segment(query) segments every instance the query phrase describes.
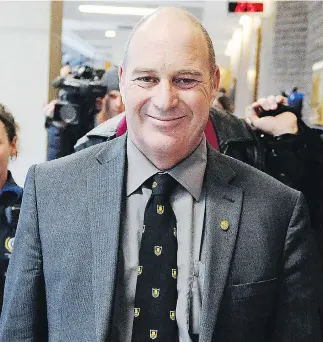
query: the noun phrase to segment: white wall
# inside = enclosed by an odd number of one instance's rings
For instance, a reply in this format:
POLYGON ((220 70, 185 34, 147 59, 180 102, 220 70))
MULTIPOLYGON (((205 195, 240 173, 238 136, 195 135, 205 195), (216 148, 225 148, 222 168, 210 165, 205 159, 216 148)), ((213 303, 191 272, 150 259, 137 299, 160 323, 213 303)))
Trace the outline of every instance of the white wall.
POLYGON ((111 62, 116 65, 120 65, 123 60, 124 57, 125 47, 128 41, 131 32, 132 31, 128 30, 122 31, 121 29, 118 33, 118 38, 117 42, 113 44, 113 48, 111 52, 112 57, 111 58, 111 62))
POLYGON ((269 95, 277 95, 277 89, 276 89, 273 77, 274 76, 273 69, 273 54, 274 32, 275 24, 276 6, 276 2, 267 0, 265 3, 268 9, 268 12, 266 17, 262 19, 262 39, 261 48, 260 63, 259 78, 258 93, 258 97, 265 97, 269 95))
POLYGON ((268 96, 272 94, 276 95, 274 87, 273 76, 273 39, 275 20, 276 2, 271 0, 264 0, 265 12, 263 15, 251 15, 241 21, 240 29, 236 29, 232 39, 234 43, 231 58, 231 69, 233 77, 237 77, 237 83, 235 103, 235 114, 243 118, 245 115, 245 108, 253 102, 253 97, 255 68, 257 28, 260 23, 262 30, 262 40, 260 52, 260 65, 258 87, 258 94, 257 98, 268 96))
POLYGON ((245 108, 252 103, 252 92, 250 89, 248 82, 248 72, 250 64, 252 39, 255 32, 253 28, 253 21, 251 17, 247 17, 242 30, 240 50, 239 56, 240 56, 237 73, 236 75, 237 79, 236 95, 235 100, 235 114, 239 117, 244 117, 245 113, 245 108))
POLYGON ((46 132, 44 125, 43 104, 47 102, 48 85, 49 51, 50 7, 50 1, 16 1, 0 2, 0 102, 6 104, 11 110, 20 126, 20 143, 19 148, 20 154, 18 158, 10 167, 17 183, 23 184, 28 168, 33 164, 45 161, 46 157, 46 132))

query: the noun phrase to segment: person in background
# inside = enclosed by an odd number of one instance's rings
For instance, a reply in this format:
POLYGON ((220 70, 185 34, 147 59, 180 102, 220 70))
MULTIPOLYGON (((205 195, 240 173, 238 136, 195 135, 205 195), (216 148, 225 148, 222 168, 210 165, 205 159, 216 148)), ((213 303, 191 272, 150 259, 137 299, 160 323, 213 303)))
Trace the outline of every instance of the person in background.
POLYGON ((220 103, 217 98, 215 98, 211 106, 211 107, 216 108, 220 110, 221 110, 223 109, 221 104, 220 103))
POLYGON ((14 118, 7 108, 2 104, 0 104, 0 313, 2 308, 4 284, 9 261, 13 250, 14 241, 17 223, 19 214, 23 191, 23 189, 16 184, 11 173, 8 169, 8 165, 9 159, 13 159, 17 157, 17 126, 14 118))
POLYGON ((294 87, 292 90, 292 91, 288 97, 288 105, 294 108, 296 111, 298 118, 301 118, 302 116, 302 112, 304 96, 304 93, 302 93, 298 91, 298 87, 294 87))
POLYGON ((287 93, 283 90, 282 92, 281 90, 281 96, 285 98, 289 98, 288 97, 287 93))
POLYGON ((235 106, 236 89, 237 85, 237 79, 235 76, 232 81, 232 83, 229 90, 229 96, 230 102, 232 106, 232 112, 234 112, 235 106))
MULTIPOLYGON (((110 70, 104 73, 101 79, 102 84, 107 87, 107 92, 104 98, 96 98, 96 111, 98 112, 95 117, 95 126, 115 116, 123 111, 124 107, 119 90, 118 71, 117 67, 113 66, 110 70)), ((46 119, 45 128, 46 126, 48 134, 47 145, 47 160, 53 160, 66 155, 64 145, 68 144, 67 140, 71 139, 71 134, 74 138, 75 133, 73 127, 70 131, 70 135, 63 139, 67 134, 63 135, 67 125, 62 121, 53 121, 54 108, 58 101, 57 98, 48 103, 44 108, 46 119)), ((65 77, 71 73, 70 68, 68 64, 61 69, 60 76, 65 77)), ((74 140, 74 144, 80 136, 74 140)))
POLYGON ((103 76, 101 80, 103 84, 107 87, 108 91, 103 99, 98 99, 98 105, 101 109, 96 117, 96 121, 97 125, 98 125, 107 120, 114 117, 124 111, 124 105, 121 98, 119 86, 118 67, 113 65, 103 76))
POLYGON ((227 111, 228 112, 232 112, 233 110, 233 106, 231 102, 229 97, 226 95, 227 93, 226 89, 222 87, 222 88, 219 89, 218 97, 218 101, 220 104, 223 110, 227 111))
MULTIPOLYGON (((47 130, 47 160, 53 160, 58 158, 62 156, 61 145, 62 135, 62 131, 66 128, 63 122, 54 121, 53 118, 55 105, 56 105, 59 99, 54 99, 44 106, 45 122, 45 127, 47 130)), ((60 69, 60 77, 67 77, 72 74, 72 70, 68 62, 60 69)))
POLYGON ((104 74, 102 78, 102 82, 106 85, 109 90, 105 97, 97 100, 97 104, 100 111, 97 115, 96 120, 97 126, 77 141, 74 147, 75 152, 98 143, 102 142, 102 133, 106 138, 110 137, 111 130, 114 131, 114 125, 118 123, 120 119, 121 114, 125 109, 120 92, 119 84, 118 67, 114 66, 109 71, 104 74))

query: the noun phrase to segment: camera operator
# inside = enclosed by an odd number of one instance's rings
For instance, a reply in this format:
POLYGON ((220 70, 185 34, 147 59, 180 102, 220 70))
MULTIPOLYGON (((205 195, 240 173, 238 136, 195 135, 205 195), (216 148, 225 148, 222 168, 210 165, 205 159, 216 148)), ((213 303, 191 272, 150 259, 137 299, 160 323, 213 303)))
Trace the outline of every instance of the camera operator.
POLYGON ((98 99, 98 106, 101 110, 96 117, 96 124, 98 125, 113 117, 114 117, 124 111, 124 104, 123 104, 120 92, 119 85, 118 68, 114 66, 108 71, 104 74, 101 80, 102 84, 106 86, 108 90, 106 94, 103 99, 98 99))
POLYGON ((4 284, 8 265, 13 248, 16 229, 19 215, 23 189, 16 184, 8 168, 8 161, 10 157, 12 159, 17 157, 17 126, 13 117, 6 107, 0 104, 0 233, 0 301, 0 313, 2 308, 4 284))
POLYGON ((97 125, 98 125, 115 116, 123 112, 124 110, 124 106, 120 92, 119 85, 118 68, 114 66, 108 71, 105 73, 100 81, 106 86, 108 90, 106 94, 102 100, 100 99, 102 103, 98 103, 101 109, 97 115, 96 120, 97 125))
POLYGON ((61 75, 53 81, 53 86, 59 89, 59 99, 51 101, 44 109, 46 117, 46 127, 48 130, 48 147, 47 160, 50 160, 65 156, 74 152, 73 147, 78 139, 92 129, 98 122, 102 122, 107 117, 113 116, 124 109, 119 91, 117 68, 113 68, 104 74, 101 80, 102 73, 97 73, 91 68, 87 66, 82 66, 78 70, 76 75, 73 75, 70 70, 65 67, 62 68, 61 75))

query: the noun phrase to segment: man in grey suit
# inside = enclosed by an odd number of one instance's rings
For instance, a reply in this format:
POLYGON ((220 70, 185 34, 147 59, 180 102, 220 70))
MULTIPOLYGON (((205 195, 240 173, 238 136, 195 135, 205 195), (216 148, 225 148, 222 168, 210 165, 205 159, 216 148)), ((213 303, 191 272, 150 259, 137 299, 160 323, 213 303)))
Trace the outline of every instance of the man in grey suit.
POLYGON ((44 341, 101 342, 175 341, 226 342, 319 342, 316 289, 315 250, 310 231, 307 210, 303 195, 250 166, 220 154, 207 144, 203 132, 209 116, 209 107, 216 95, 219 79, 212 43, 207 33, 196 19, 180 9, 167 8, 159 10, 141 22, 131 37, 120 72, 120 88, 126 110, 128 134, 114 140, 94 146, 71 156, 31 168, 28 174, 14 252, 8 272, 0 330, 0 342, 44 341), (156 180, 170 178, 174 184, 166 196, 156 180), (164 203, 152 214, 150 205, 156 198, 164 203), (175 302, 176 308, 167 312, 162 310, 175 302), (175 288, 176 295, 162 297, 175 288), (161 237, 154 232, 160 229, 166 229, 161 237), (166 213, 170 219, 157 224, 166 213), (175 261, 171 274, 165 269, 175 261), (157 278, 166 287, 153 283, 157 278), (178 250, 174 255, 174 241, 178 250))

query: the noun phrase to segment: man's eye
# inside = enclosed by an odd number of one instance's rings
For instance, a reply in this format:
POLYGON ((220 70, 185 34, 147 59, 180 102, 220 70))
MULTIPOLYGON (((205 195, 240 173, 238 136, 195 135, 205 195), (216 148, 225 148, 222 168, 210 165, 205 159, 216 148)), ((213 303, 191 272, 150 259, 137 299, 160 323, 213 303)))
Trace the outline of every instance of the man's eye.
POLYGON ((176 85, 183 87, 191 87, 195 85, 195 84, 199 82, 198 81, 194 79, 186 78, 178 78, 180 79, 175 79, 174 82, 176 85))
POLYGON ((143 77, 136 78, 138 79, 136 80, 141 81, 146 83, 150 83, 155 82, 155 79, 151 77, 147 76, 143 77))

